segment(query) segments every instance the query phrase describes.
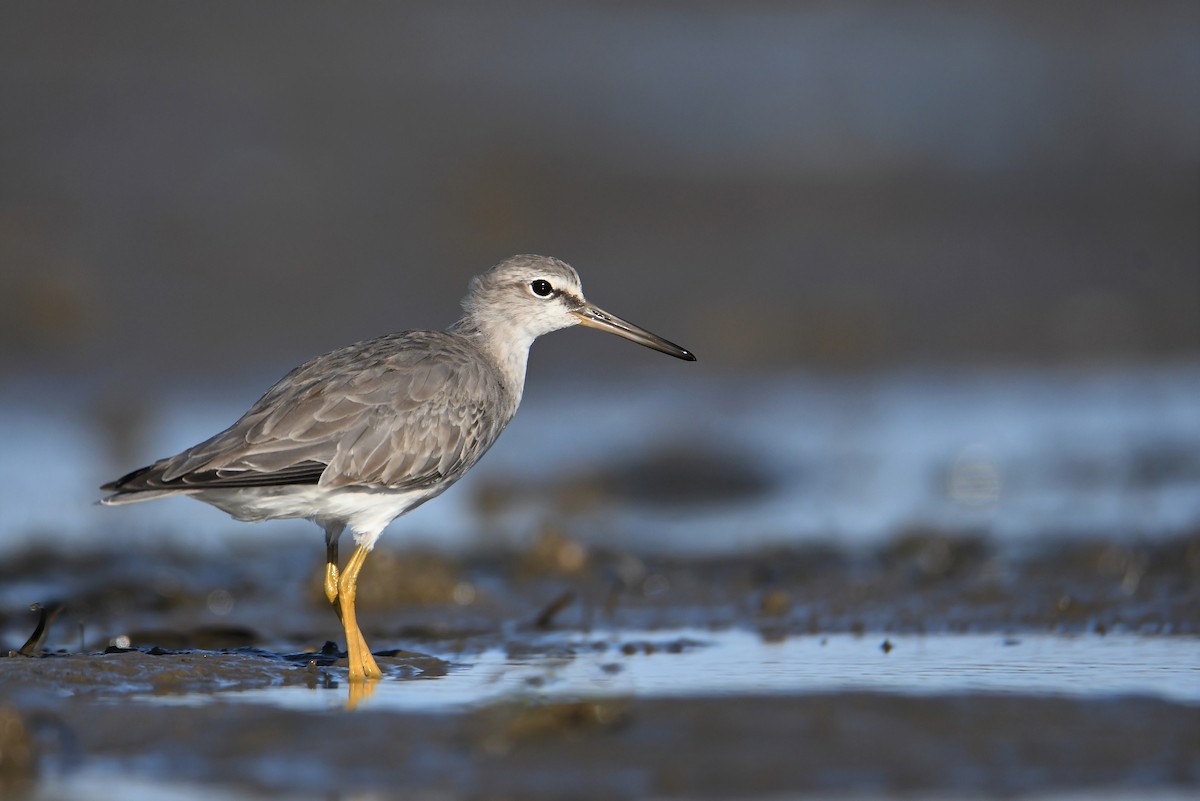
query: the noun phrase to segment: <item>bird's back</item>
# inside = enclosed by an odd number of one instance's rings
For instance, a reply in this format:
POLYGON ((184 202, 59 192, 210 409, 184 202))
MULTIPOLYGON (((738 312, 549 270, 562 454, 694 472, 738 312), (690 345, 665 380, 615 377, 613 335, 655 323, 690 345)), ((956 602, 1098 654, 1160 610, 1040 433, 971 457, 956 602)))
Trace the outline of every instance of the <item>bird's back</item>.
POLYGON ((105 503, 125 503, 183 492, 203 497, 211 491, 229 490, 268 493, 283 487, 313 485, 323 490, 354 488, 399 492, 430 490, 428 497, 453 483, 488 450, 515 412, 517 401, 490 360, 469 337, 451 332, 410 331, 365 341, 321 355, 295 369, 273 386, 232 427, 197 445, 103 486, 114 493, 105 503))

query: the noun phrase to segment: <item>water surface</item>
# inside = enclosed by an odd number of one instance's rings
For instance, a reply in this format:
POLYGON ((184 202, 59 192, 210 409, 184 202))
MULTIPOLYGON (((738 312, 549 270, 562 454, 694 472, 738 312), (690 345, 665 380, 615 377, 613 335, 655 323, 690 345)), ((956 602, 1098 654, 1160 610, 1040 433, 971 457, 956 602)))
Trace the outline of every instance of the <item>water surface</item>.
MULTIPOLYGON (((384 679, 365 703, 372 709, 435 712, 458 711, 507 700, 550 701, 582 698, 786 695, 866 691, 915 695, 996 694, 1095 697, 1135 695, 1200 705, 1200 638, 1184 637, 1022 635, 1009 637, 994 635, 863 636, 837 635, 767 640, 752 631, 621 632, 602 638, 586 637, 542 645, 552 653, 518 659, 497 648, 474 655, 445 655, 452 663, 446 675, 408 680, 384 679)), ((138 697, 155 704, 199 704, 217 701, 272 705, 297 709, 341 708, 346 703, 344 681, 339 687, 312 689, 298 685, 236 692, 138 697)))

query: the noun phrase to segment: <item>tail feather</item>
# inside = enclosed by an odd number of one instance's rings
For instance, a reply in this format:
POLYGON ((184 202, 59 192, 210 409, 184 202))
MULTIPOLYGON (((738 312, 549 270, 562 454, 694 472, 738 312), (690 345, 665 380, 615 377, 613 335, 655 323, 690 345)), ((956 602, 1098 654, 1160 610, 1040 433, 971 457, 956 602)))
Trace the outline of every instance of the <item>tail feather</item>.
MULTIPOLYGON (((118 492, 100 499, 101 505, 116 506, 137 503, 191 492, 192 490, 168 489, 166 490, 147 490, 128 492, 118 492)), ((106 485, 101 489, 110 489, 112 485, 106 485)))
POLYGON ((150 465, 138 469, 126 474, 118 479, 108 482, 100 486, 101 491, 120 492, 146 488, 137 480, 144 477, 154 469, 157 465, 150 465))
POLYGON ((104 505, 118 505, 141 502, 179 494, 192 494, 205 489, 240 489, 294 485, 316 485, 327 465, 313 461, 305 461, 274 472, 262 472, 253 470, 225 469, 193 471, 166 481, 163 477, 172 460, 160 460, 152 464, 131 472, 120 478, 102 485, 100 489, 113 494, 101 499, 104 505))
POLYGON ((113 506, 142 502, 178 494, 183 490, 172 488, 156 487, 153 482, 161 470, 158 463, 135 470, 113 481, 108 482, 100 486, 100 490, 114 493, 99 500, 102 504, 113 506))

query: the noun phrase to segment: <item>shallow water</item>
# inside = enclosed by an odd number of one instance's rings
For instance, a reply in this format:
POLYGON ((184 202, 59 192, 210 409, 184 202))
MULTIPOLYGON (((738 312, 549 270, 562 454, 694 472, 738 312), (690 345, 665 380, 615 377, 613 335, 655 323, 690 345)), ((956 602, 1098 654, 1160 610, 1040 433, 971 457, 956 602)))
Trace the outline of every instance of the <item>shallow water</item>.
MULTIPOLYGON (((520 412, 495 447, 460 485, 391 526, 383 541, 425 543, 462 551, 487 543, 519 541, 546 519, 566 520, 584 540, 645 552, 718 553, 831 538, 849 545, 874 544, 912 528, 971 530, 1003 543, 1030 543, 1046 536, 1137 538, 1176 536, 1200 528, 1200 366, 1183 362, 1158 366, 1084 370, 900 371, 868 376, 701 376, 667 382, 660 376, 629 376, 617 388, 611 383, 534 381, 520 412)), ((167 397, 143 410, 134 433, 118 434, 82 392, 36 384, 0 396, 0 552, 20 548, 32 535, 47 543, 92 543, 119 531, 123 541, 176 542, 197 548, 244 540, 311 543, 319 538, 306 523, 292 520, 246 527, 195 501, 176 499, 120 509, 100 508, 98 483, 191 445, 231 423, 262 387, 214 388, 167 397)))
MULTIPOLYGON (((1102 541, 1030 552, 994 551, 977 541, 928 535, 847 553, 825 548, 717 559, 635 558, 619 552, 578 553, 572 540, 550 538, 557 548, 442 559, 382 552, 362 598, 369 640, 378 650, 385 679, 366 687, 349 685, 337 647, 318 648, 335 624, 313 576, 309 595, 302 553, 262 550, 235 555, 104 551, 75 554, 35 552, 0 569, 28 589, 50 581, 67 607, 39 656, 0 658, 0 732, 7 731, 9 753, 31 752, 35 759, 0 785, 34 787, 36 799, 131 797, 105 787, 186 799, 208 787, 230 798, 387 797, 399 792, 447 797, 594 798, 828 796, 831 791, 868 798, 891 794, 1049 796, 1064 788, 1101 789, 1108 798, 1169 797, 1174 788, 1200 784, 1200 638, 1196 634, 1200 541, 1194 537, 1129 547, 1102 541), (394 596, 392 588, 422 576, 444 576, 444 588, 417 596, 394 596), (238 601, 214 627, 213 586, 238 601), (563 552, 583 559, 562 573, 563 552), (106 648, 116 635, 138 648, 106 648), (453 589, 477 588, 465 605, 453 589)), ((38 617, 26 611, 8 618, 6 639, 17 647, 38 617)))
MULTIPOLYGON (((541 645, 553 654, 517 659, 498 648, 472 656, 443 655, 452 663, 445 675, 407 680, 384 679, 363 704, 371 709, 431 712, 459 711, 504 701, 559 701, 580 698, 726 696, 744 694, 805 694, 859 691, 910 694, 1002 693, 1021 695, 1108 696, 1141 695, 1200 705, 1200 639, 1190 637, 998 635, 861 636, 837 635, 767 640, 752 631, 620 632, 606 638, 585 637, 541 645)), ((305 710, 332 709, 346 705, 345 684, 312 689, 297 685, 231 692, 135 696, 140 701, 158 704, 202 704, 217 701, 262 704, 305 710)))
POLYGON ((521 636, 504 648, 442 652, 450 668, 427 679, 400 665, 437 663, 433 657, 381 658, 386 678, 360 693, 344 680, 345 667, 312 668, 265 654, 200 652, 154 655, 140 652, 13 661, 8 665, 29 689, 8 699, 40 711, 19 718, 42 753, 31 800, 62 799, 416 797, 487 798, 856 797, 1175 799, 1188 797, 1200 780, 1198 709, 1200 702, 1200 637, 1120 635, 839 635, 769 639, 748 630, 682 630, 521 636), (165 679, 155 693, 130 692, 122 676, 165 679), (230 678, 260 688, 237 691, 219 689, 230 678))

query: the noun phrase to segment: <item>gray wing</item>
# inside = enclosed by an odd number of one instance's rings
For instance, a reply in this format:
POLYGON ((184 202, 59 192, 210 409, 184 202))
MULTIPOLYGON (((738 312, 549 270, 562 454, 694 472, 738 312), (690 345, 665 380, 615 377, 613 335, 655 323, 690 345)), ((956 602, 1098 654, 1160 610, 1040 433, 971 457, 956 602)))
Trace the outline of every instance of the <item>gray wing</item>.
POLYGON ((306 363, 283 378, 229 429, 183 452, 108 484, 103 489, 125 492, 230 488, 314 483, 328 488, 361 484, 393 488, 417 488, 459 478, 491 446, 516 409, 483 355, 461 336, 445 332, 418 331, 387 336, 343 348, 306 363))

